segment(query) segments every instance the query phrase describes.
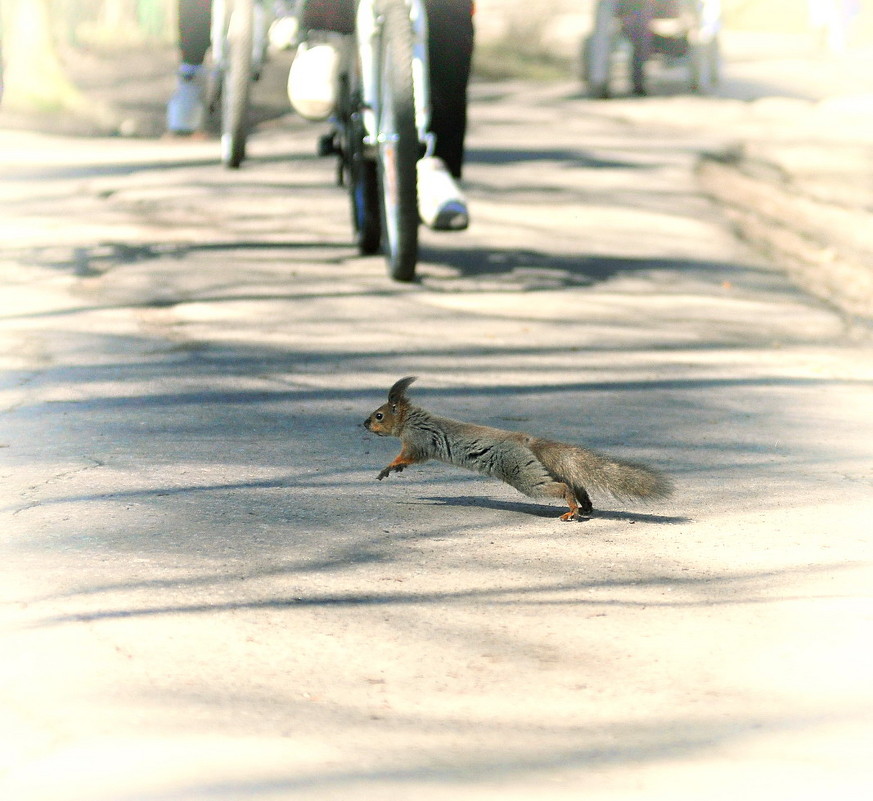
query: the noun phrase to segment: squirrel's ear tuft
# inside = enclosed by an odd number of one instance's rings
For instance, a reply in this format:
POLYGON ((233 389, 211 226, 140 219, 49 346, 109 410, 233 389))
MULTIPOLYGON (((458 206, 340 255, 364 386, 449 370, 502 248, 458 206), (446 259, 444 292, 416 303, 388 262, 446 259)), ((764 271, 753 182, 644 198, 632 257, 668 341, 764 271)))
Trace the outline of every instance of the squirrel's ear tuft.
POLYGON ((409 376, 397 381, 390 389, 388 395, 388 402, 395 404, 406 400, 406 389, 416 380, 417 376, 409 376))

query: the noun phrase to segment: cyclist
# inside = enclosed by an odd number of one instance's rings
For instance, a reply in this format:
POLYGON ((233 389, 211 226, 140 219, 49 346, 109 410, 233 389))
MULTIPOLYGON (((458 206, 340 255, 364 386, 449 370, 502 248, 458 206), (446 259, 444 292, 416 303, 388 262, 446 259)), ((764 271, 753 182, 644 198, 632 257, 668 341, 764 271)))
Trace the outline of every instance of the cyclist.
MULTIPOLYGON (((423 222, 435 229, 461 229, 468 225, 469 215, 465 199, 456 182, 462 175, 464 160, 464 145, 467 122, 467 92, 474 42, 473 17, 473 0, 423 0, 428 20, 428 51, 431 112, 430 131, 435 137, 434 156, 419 160, 418 182, 419 208, 423 222)), ((304 31, 312 30, 331 31, 346 34, 353 32, 355 24, 355 0, 302 0, 300 11, 300 28, 304 31)), ((304 82, 320 81, 320 74, 308 73, 304 82)), ((329 144, 333 139, 333 134, 328 134, 322 141, 329 144)), ((296 108, 292 87, 289 82, 289 94, 296 108)))
MULTIPOLYGON (((435 228, 465 228, 469 219, 465 198, 455 182, 461 178, 464 161, 464 145, 467 123, 467 92, 473 49, 473 0, 424 0, 428 18, 431 89, 431 131, 435 136, 435 157, 420 172, 421 211, 425 223, 435 228)), ((198 77, 209 45, 211 0, 179 0, 179 38, 181 54, 177 87, 167 106, 167 128, 171 133, 188 134, 198 130, 203 123, 204 107, 198 77)), ((283 5, 289 9, 293 6, 300 19, 300 28, 317 28, 349 33, 353 30, 356 0, 288 0, 283 5)))
MULTIPOLYGON (((167 128, 170 133, 182 135, 193 133, 201 128, 205 111, 201 83, 198 78, 202 70, 205 55, 210 45, 212 0, 178 0, 178 38, 181 58, 177 73, 178 80, 176 89, 168 102, 167 111, 167 128)), ((297 0, 271 0, 274 19, 278 21, 292 18, 297 0)))

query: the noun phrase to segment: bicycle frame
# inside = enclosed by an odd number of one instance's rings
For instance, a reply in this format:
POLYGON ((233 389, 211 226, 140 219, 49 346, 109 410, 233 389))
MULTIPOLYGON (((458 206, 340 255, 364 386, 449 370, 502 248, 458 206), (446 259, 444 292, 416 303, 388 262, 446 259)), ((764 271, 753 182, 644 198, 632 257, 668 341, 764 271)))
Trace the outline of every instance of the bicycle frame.
MULTIPOLYGON (((229 17, 233 6, 233 0, 212 0, 212 6, 210 32, 213 70, 219 72, 226 68, 227 56, 225 49, 227 44, 225 35, 230 21, 229 17)), ((252 5, 253 15, 252 70, 253 76, 259 75, 264 64, 268 38, 268 31, 272 17, 272 13, 268 8, 265 0, 254 0, 252 5)))
MULTIPOLYGON (((381 30, 381 23, 376 5, 379 0, 359 0, 356 16, 357 45, 361 67, 361 75, 365 145, 370 150, 377 145, 377 130, 379 86, 379 66, 375 57, 381 30)), ((408 8, 414 36, 413 55, 413 81, 415 92, 415 117, 419 140, 425 147, 427 156, 432 154, 435 142, 433 134, 429 132, 431 111, 428 54, 428 39, 427 16, 422 0, 404 0, 408 8)))

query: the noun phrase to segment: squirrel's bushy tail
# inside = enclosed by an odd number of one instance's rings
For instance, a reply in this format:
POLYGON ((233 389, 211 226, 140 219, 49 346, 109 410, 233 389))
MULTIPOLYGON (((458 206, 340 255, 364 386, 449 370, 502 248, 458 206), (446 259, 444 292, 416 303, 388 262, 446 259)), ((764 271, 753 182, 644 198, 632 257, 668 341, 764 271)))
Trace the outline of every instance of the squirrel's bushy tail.
POLYGON ((612 458, 591 450, 543 440, 537 440, 530 444, 533 451, 549 472, 557 479, 573 487, 608 493, 621 500, 638 499, 660 499, 668 497, 673 492, 673 484, 668 477, 656 470, 641 464, 612 458))

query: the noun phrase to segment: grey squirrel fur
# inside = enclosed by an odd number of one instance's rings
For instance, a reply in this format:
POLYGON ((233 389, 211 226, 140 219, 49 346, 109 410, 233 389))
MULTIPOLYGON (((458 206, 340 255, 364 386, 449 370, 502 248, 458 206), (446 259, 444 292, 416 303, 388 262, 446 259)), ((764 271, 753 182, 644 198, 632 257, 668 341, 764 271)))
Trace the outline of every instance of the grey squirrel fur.
POLYGON ((474 424, 435 415, 410 403, 406 390, 417 377, 409 376, 396 382, 389 391, 388 400, 368 417, 364 424, 367 429, 380 436, 399 437, 403 446, 397 457, 377 475, 379 481, 393 472, 400 472, 407 466, 435 459, 500 479, 531 498, 564 498, 570 509, 560 520, 582 519, 594 510, 588 490, 608 493, 619 499, 661 499, 669 496, 673 488, 672 482, 663 474, 644 465, 611 458, 592 450, 523 433, 474 424))

